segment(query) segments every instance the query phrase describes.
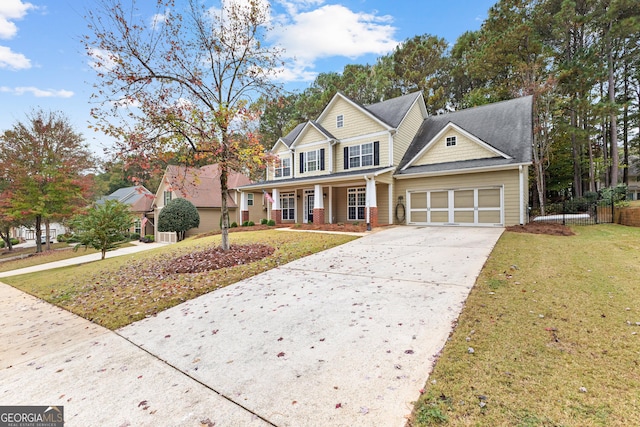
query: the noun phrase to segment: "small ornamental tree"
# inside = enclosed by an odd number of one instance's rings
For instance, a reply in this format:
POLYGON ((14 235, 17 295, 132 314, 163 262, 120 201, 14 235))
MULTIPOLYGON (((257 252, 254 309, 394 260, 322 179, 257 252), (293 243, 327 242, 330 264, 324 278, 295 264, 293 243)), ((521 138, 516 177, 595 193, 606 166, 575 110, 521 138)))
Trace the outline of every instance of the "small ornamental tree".
POLYGON ((183 198, 178 198, 170 201, 160 212, 158 220, 158 231, 163 232, 176 232, 177 242, 184 239, 186 231, 192 228, 198 227, 200 223, 200 217, 197 208, 190 202, 183 198))
POLYGON ((71 227, 77 232, 79 242, 74 248, 76 251, 80 246, 91 247, 101 251, 102 255, 101 259, 105 259, 107 250, 112 249, 126 241, 125 234, 132 224, 133 218, 128 205, 115 200, 106 200, 105 202, 94 205, 85 215, 79 215, 73 218, 71 222, 71 227))

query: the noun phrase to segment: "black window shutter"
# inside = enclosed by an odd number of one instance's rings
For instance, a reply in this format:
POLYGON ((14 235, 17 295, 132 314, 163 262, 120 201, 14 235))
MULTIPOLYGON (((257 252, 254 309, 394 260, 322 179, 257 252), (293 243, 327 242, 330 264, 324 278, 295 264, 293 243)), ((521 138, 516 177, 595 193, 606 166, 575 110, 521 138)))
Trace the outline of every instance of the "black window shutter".
POLYGON ((348 147, 344 147, 344 168, 345 170, 349 169, 349 151, 348 147))
POLYGON ((304 173, 304 153, 300 153, 300 173, 304 173))
POLYGON ((375 141, 373 144, 374 154, 374 165, 377 166, 380 164, 379 153, 379 141, 375 141))
POLYGON ((325 170, 325 150, 324 148, 319 150, 320 162, 320 170, 325 170))

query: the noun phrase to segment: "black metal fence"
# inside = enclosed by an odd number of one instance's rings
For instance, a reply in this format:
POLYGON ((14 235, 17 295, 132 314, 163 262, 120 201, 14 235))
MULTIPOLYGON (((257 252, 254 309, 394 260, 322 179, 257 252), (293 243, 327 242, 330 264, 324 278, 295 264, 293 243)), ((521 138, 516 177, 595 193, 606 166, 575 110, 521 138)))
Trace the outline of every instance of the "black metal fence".
POLYGON ((545 215, 542 215, 538 212, 530 212, 530 222, 551 222, 560 223, 564 225, 589 225, 607 223, 614 223, 614 218, 615 206, 613 201, 601 200, 596 201, 574 200, 569 200, 558 203, 547 204, 545 208, 545 215))

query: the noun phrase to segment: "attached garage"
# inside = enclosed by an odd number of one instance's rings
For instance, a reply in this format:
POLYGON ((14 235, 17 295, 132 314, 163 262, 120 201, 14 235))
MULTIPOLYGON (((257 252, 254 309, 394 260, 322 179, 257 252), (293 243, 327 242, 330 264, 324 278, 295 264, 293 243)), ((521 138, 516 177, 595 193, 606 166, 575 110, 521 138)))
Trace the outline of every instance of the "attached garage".
POLYGON ((420 189, 407 191, 407 224, 414 225, 459 225, 482 226, 504 226, 504 192, 502 186, 490 187, 447 189, 420 189))

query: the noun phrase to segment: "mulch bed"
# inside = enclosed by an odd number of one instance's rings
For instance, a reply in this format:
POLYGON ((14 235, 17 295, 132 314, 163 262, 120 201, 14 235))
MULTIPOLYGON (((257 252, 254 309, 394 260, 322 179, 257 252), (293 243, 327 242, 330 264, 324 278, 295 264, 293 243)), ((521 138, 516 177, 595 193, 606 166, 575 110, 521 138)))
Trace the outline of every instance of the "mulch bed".
POLYGON ((524 225, 517 225, 506 227, 507 231, 524 233, 539 234, 545 234, 559 236, 571 236, 576 234, 568 227, 559 223, 547 222, 531 222, 524 225))
POLYGON ((245 245, 231 245, 229 251, 224 251, 219 247, 208 249, 201 251, 188 254, 171 260, 163 271, 165 274, 186 273, 195 273, 220 269, 250 263, 264 258, 273 254, 275 248, 262 244, 247 244, 245 245))

